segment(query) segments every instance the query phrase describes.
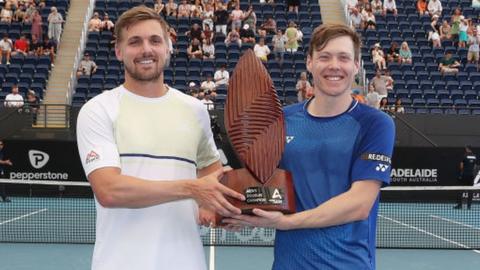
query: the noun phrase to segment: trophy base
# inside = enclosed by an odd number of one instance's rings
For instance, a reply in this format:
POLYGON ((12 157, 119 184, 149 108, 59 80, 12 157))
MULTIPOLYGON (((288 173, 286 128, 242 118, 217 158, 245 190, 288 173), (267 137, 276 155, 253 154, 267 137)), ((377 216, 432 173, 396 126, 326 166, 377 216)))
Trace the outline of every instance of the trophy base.
MULTIPOLYGON (((267 182, 263 184, 256 179, 247 169, 244 168, 228 171, 220 181, 224 185, 246 196, 246 201, 241 201, 228 197, 226 199, 236 207, 241 209, 242 214, 252 214, 252 209, 257 208, 268 211, 279 211, 286 214, 296 213, 294 188, 291 173, 287 171, 279 169, 276 169, 271 177, 267 182)), ((218 225, 224 217, 217 215, 216 220, 218 225)))

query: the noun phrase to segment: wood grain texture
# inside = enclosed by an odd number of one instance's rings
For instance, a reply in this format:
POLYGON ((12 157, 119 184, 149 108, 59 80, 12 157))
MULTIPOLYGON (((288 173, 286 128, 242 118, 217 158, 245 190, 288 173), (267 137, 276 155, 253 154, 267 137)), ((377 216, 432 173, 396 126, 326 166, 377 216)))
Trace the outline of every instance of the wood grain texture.
POLYGON ((248 50, 242 56, 236 66, 232 76, 229 82, 226 106, 225 111, 225 126, 231 142, 239 158, 247 169, 262 183, 266 183, 277 167, 284 149, 285 141, 285 131, 282 107, 268 72, 252 50, 248 50))

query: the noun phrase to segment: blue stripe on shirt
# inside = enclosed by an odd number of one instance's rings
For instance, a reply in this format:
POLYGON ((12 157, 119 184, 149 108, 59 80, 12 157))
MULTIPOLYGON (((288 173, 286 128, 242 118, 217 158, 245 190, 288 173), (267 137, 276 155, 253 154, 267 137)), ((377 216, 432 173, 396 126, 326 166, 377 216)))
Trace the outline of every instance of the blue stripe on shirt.
POLYGON ((193 164, 193 165, 197 166, 196 162, 195 161, 184 158, 173 156, 159 156, 147 154, 128 153, 124 153, 126 154, 120 154, 120 157, 143 157, 157 159, 166 159, 182 161, 193 164))

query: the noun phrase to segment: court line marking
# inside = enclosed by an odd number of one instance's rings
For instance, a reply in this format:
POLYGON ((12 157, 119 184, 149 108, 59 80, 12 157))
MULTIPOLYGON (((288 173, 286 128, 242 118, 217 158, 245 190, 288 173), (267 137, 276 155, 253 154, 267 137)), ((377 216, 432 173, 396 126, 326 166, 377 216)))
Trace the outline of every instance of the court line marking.
POLYGON ((34 215, 44 212, 48 210, 47 208, 44 208, 39 210, 20 216, 4 221, 0 223, 0 225, 2 225, 13 222, 14 221, 28 217, 34 215))
POLYGON ((435 219, 439 219, 443 221, 449 222, 454 224, 466 227, 472 229, 480 231, 480 228, 467 224, 450 219, 443 217, 442 217, 435 215, 431 215, 429 216, 435 219))
POLYGON ((380 214, 378 216, 382 218, 390 221, 394 223, 399 224, 408 228, 424 233, 430 236, 434 237, 452 244, 463 248, 472 250, 476 253, 480 254, 480 250, 475 250, 468 246, 449 239, 443 237, 430 232, 412 225, 390 218, 380 214))
MULTIPOLYGON (((457 221, 442 217, 434 215, 430 215, 430 217, 437 219, 439 219, 443 221, 449 222, 454 224, 466 227, 472 229, 480 231, 480 228, 478 228, 474 226, 468 224, 462 223, 457 221)), ((480 250, 473 250, 473 252, 480 254, 480 250)))

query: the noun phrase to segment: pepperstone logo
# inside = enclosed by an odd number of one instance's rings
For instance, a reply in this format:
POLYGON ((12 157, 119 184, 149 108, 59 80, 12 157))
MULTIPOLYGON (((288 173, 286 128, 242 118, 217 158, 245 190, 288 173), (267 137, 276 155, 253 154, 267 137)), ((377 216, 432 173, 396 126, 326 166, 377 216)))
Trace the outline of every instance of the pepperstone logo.
POLYGON ((92 151, 94 150, 90 151, 90 154, 89 152, 86 158, 86 164, 88 164, 95 161, 100 159, 100 155, 94 151, 92 151))
POLYGON ((43 167, 47 164, 49 160, 49 156, 47 153, 37 150, 29 150, 28 155, 29 155, 29 159, 31 164, 35 169, 39 169, 43 167))

